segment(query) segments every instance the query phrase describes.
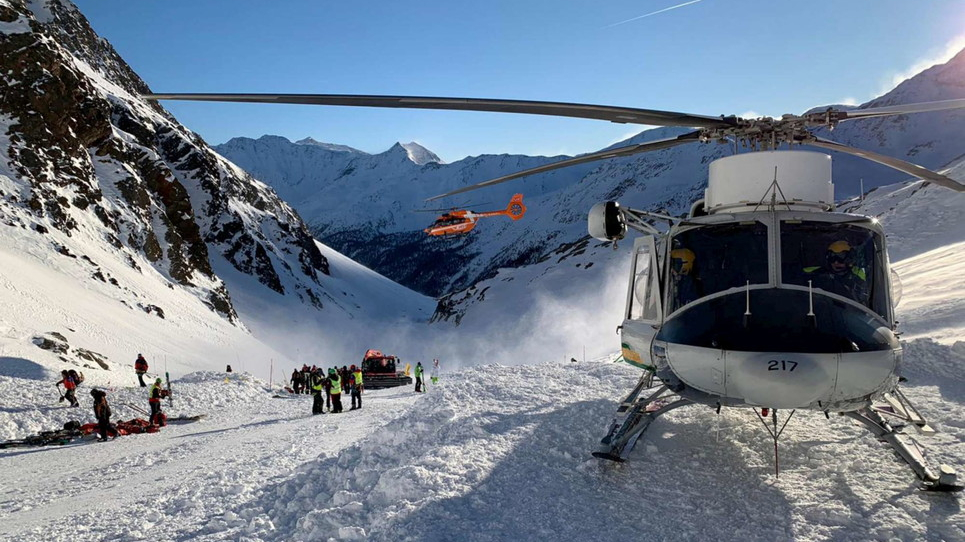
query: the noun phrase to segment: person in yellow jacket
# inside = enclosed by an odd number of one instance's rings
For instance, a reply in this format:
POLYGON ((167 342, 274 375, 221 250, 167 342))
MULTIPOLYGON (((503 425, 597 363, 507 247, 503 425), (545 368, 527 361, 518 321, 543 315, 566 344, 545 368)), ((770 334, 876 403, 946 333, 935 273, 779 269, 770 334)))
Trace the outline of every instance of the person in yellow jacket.
POLYGON ((324 413, 324 407, 325 401, 322 395, 325 387, 325 378, 320 369, 310 372, 308 385, 313 398, 312 414, 315 415, 324 413))
POLYGON ((335 368, 330 368, 328 380, 331 382, 331 390, 332 406, 331 413, 340 413, 343 411, 341 401, 342 386, 341 379, 338 372, 335 368))
POLYGON ((361 396, 363 389, 363 376, 360 368, 358 368, 354 365, 350 366, 351 390, 351 397, 352 405, 350 410, 360 409, 362 406, 361 396))
POLYGON ((150 424, 162 427, 166 425, 166 418, 161 409, 161 399, 168 397, 170 394, 169 390, 165 390, 162 385, 162 378, 156 378, 154 385, 150 387, 149 393, 150 419, 150 424))

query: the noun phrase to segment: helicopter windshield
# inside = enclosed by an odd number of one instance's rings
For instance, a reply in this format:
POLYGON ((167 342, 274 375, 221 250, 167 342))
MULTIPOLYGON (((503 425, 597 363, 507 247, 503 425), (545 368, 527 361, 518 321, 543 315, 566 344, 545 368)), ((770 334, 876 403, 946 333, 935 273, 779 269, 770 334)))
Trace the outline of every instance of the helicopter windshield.
POLYGON ((670 256, 670 270, 669 313, 674 311, 697 299, 732 288, 768 283, 768 229, 763 223, 755 221, 701 227, 682 232, 673 238, 670 256))
POLYGON ((873 310, 880 315, 887 318, 888 307, 887 290, 883 266, 884 251, 880 235, 869 229, 852 224, 841 224, 812 221, 784 221, 781 226, 781 270, 783 283, 812 287, 849 298, 873 310))

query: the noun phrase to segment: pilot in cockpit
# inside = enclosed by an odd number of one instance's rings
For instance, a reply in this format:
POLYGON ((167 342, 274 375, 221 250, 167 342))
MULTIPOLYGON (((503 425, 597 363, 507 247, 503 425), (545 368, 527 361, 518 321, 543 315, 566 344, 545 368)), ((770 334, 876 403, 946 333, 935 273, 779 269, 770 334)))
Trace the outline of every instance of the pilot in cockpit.
POLYGON ((671 251, 672 302, 674 310, 700 298, 703 294, 702 284, 696 275, 696 271, 694 266, 696 258, 694 252, 686 248, 678 248, 671 251))
POLYGON ((865 305, 868 303, 869 293, 866 270, 856 265, 856 251, 847 240, 837 240, 829 245, 826 254, 826 263, 822 266, 805 267, 804 272, 814 287, 849 298, 865 305))

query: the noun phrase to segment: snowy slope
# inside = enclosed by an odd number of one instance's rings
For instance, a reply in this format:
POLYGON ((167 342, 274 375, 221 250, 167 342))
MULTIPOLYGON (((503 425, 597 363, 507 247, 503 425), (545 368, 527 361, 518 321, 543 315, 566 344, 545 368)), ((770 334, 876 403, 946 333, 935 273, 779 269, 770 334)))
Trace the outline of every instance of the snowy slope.
MULTIPOLYGON (((604 541, 647 540, 845 540, 965 540, 965 517, 955 496, 919 493, 911 471, 861 428, 843 418, 798 412, 781 439, 781 475, 774 477, 772 443, 751 410, 687 407, 658 420, 624 465, 601 462, 590 455, 615 407, 614 399, 631 387, 640 373, 625 364, 559 362, 517 367, 490 365, 445 375, 421 397, 406 389, 367 393, 362 411, 307 417, 308 399, 272 399, 259 383, 246 379, 223 382, 220 374, 198 374, 174 385, 181 391, 173 413, 209 413, 209 419, 197 424, 164 428, 159 434, 122 437, 115 442, 72 445, 52 449, 0 451, 0 538, 22 541, 185 540, 309 541, 314 540, 440 540, 503 541, 589 538, 604 541), (38 475, 56 462, 57 476, 38 475)), ((909 394, 942 433, 927 440, 931 460, 965 469, 965 378, 965 354, 930 341, 909 343, 905 357, 914 368, 909 394)), ((117 390, 115 403, 125 402, 137 392, 117 390)), ((29 389, 30 380, 12 383, 29 389)), ((30 405, 31 396, 13 406, 30 405)))

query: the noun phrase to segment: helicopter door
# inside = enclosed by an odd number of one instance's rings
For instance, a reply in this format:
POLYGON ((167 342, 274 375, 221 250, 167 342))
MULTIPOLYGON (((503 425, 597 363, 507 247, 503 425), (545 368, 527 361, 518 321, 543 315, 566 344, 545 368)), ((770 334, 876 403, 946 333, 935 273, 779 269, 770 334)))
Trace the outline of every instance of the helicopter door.
POLYGON ((651 358, 651 343, 662 321, 662 301, 661 275, 658 254, 653 236, 644 236, 635 241, 625 320, 622 327, 622 349, 625 360, 634 365, 645 368, 654 367, 651 358))

